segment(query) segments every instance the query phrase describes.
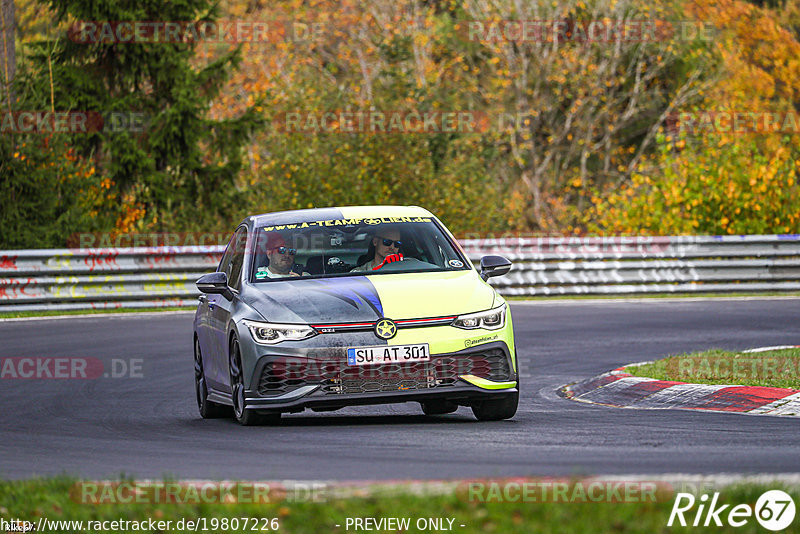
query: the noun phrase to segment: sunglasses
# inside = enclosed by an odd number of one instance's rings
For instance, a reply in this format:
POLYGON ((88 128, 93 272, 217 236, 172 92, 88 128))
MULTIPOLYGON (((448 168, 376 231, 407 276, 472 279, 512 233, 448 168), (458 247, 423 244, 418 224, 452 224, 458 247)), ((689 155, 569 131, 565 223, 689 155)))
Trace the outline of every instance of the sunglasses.
POLYGON ((280 246, 282 247, 277 247, 272 249, 268 249, 271 251, 275 250, 279 252, 278 253, 283 255, 288 253, 290 255, 295 255, 298 251, 294 248, 288 248, 284 246, 280 246))
POLYGON ((402 242, 399 240, 393 240, 385 238, 382 238, 382 244, 387 247, 392 246, 393 243, 398 249, 402 247, 402 242))

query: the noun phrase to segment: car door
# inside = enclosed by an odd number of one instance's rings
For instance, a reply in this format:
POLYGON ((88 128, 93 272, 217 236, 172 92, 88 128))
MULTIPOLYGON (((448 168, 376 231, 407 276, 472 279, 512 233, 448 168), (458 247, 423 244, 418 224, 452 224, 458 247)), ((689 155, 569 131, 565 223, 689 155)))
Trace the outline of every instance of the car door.
POLYGON ((224 391, 230 391, 230 381, 228 365, 228 348, 227 328, 231 315, 234 302, 238 297, 247 243, 247 227, 241 226, 235 233, 228 247, 231 252, 229 261, 221 266, 227 276, 230 292, 229 296, 221 295, 209 295, 208 303, 210 331, 214 348, 208 379, 210 384, 216 389, 224 391))
MULTIPOLYGON (((218 351, 217 342, 212 330, 212 310, 216 303, 217 295, 209 294, 200 294, 199 301, 196 328, 197 337, 200 348, 207 385, 213 386, 212 373, 212 369, 216 367, 215 362, 217 358, 215 355, 218 351)), ((233 251, 233 238, 235 234, 231 234, 228 244, 216 269, 217 272, 224 272, 226 268, 230 264, 233 251)))

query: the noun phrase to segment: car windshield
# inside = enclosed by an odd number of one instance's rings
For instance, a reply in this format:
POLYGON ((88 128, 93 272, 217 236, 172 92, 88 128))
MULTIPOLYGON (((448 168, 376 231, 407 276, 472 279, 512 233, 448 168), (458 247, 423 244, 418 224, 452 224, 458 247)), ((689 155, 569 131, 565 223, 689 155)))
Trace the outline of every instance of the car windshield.
POLYGON ((466 259, 431 218, 404 217, 391 219, 369 219, 360 224, 345 220, 323 221, 310 221, 291 224, 258 227, 255 236, 251 282, 262 282, 299 277, 306 278, 431 271, 447 271, 469 269, 466 259))

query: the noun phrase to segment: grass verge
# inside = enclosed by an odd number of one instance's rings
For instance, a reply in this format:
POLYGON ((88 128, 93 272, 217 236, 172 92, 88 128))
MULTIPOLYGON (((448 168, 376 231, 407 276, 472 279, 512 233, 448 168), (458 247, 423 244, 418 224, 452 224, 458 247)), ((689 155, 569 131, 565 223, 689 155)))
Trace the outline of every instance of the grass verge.
POLYGON ((673 356, 645 365, 625 368, 627 372, 635 376, 646 377, 662 380, 707 384, 759 386, 800 389, 800 349, 787 349, 755 353, 743 353, 714 349, 706 351, 673 356))
MULTIPOLYGON (((400 491, 351 497, 325 499, 321 502, 305 501, 283 501, 260 504, 180 503, 83 504, 75 491, 76 479, 55 478, 24 481, 0 481, 0 518, 30 521, 35 524, 42 518, 52 521, 81 521, 85 523, 60 529, 51 524, 47 532, 98 532, 84 522, 90 521, 141 520, 172 521, 166 528, 144 528, 143 532, 182 532, 176 527, 181 519, 194 521, 205 517, 208 532, 244 532, 241 523, 245 518, 259 518, 258 532, 274 531, 292 533, 341 533, 357 530, 347 523, 348 518, 409 518, 409 532, 418 532, 417 521, 432 518, 442 520, 442 525, 452 525, 452 531, 463 533, 494 532, 583 533, 614 532, 619 533, 696 532, 699 528, 690 526, 698 509, 699 499, 686 515, 688 527, 666 527, 677 494, 673 491, 662 492, 643 502, 547 502, 523 500, 521 491, 509 495, 515 502, 477 502, 467 489, 423 495, 400 491), (239 528, 232 528, 233 518, 239 518, 239 528), (261 529, 262 524, 268 525, 269 529, 261 529), (229 520, 223 525, 223 517, 229 520)), ((720 518, 724 526, 698 530, 744 533, 764 531, 752 514, 744 527, 735 528, 726 524, 727 513, 735 505, 742 504, 754 507, 759 497, 767 490, 784 489, 796 502, 800 502, 800 491, 779 482, 772 484, 741 483, 720 488, 718 505, 730 505, 720 518)), ((703 488, 702 493, 713 494, 711 490, 703 488)), ((502 497, 506 492, 502 490, 496 494, 502 497)), ((500 482, 500 487, 508 487, 507 483, 500 482)), ((480 494, 486 497, 493 494, 484 492, 480 494)), ((396 528, 379 530, 394 532, 396 528)))

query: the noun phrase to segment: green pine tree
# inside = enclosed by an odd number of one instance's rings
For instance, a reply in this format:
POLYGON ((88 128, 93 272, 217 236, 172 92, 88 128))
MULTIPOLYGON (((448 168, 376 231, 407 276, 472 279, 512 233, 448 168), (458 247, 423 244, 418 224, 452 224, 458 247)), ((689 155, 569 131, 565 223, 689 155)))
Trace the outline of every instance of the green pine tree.
MULTIPOLYGON (((165 21, 215 21, 215 4, 206 0, 50 0, 50 8, 57 14, 55 24, 68 23, 69 32, 34 44, 14 83, 19 95, 17 109, 95 112, 104 118, 103 128, 87 133, 57 134, 73 149, 76 156, 93 164, 98 179, 106 179, 105 203, 100 210, 87 208, 86 216, 94 215, 98 220, 83 220, 82 230, 110 230, 132 201, 145 210, 137 230, 204 230, 230 227, 230 211, 237 203, 235 179, 242 165, 243 146, 262 122, 253 106, 236 119, 214 120, 207 115, 213 100, 218 97, 225 81, 240 62, 240 49, 224 53, 207 64, 199 65, 196 56, 197 41, 171 42, 117 42, 101 38, 101 32, 79 34, 80 22, 165 21)), ((34 213, 16 213, 19 226, 41 219, 34 213)), ((17 193, 16 199, 33 208, 38 200, 17 193)), ((16 134, 12 145, 18 150, 28 136, 16 134)), ((36 139, 25 144, 27 149, 37 145, 36 139)), ((63 209, 68 212, 69 199, 65 199, 63 209)))

